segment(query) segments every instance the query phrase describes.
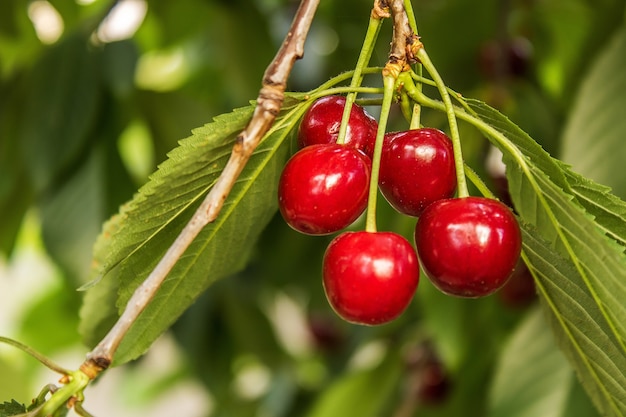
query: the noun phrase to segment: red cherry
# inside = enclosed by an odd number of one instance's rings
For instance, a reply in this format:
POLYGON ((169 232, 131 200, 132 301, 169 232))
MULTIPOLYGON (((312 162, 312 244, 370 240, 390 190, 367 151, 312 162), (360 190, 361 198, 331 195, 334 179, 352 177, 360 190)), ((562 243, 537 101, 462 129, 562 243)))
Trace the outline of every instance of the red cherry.
POLYGON ((323 284, 328 301, 337 314, 347 321, 358 324, 371 325, 383 324, 397 318, 407 307, 412 299, 419 281, 419 263, 414 249, 404 237, 390 232, 360 232, 346 232, 336 237, 327 248, 323 261, 323 284))
POLYGON ((425 341, 419 346, 409 351, 406 360, 410 378, 411 388, 415 394, 420 404, 437 405, 444 403, 449 396, 452 386, 451 376, 432 345, 429 341, 425 341))
POLYGON ((434 359, 424 364, 425 365, 422 371, 420 383, 417 390, 417 396, 420 401, 425 404, 437 405, 443 403, 449 396, 451 386, 451 382, 448 373, 441 363, 434 359))
POLYGON ((478 297, 491 294, 503 286, 512 273, 519 259, 521 250, 521 232, 515 216, 507 206, 496 200, 479 197, 462 198, 439 200, 426 208, 416 224, 415 241, 423 269, 434 285, 447 294, 463 297, 478 297))
POLYGON ((316 348, 326 353, 333 353, 339 351, 346 342, 347 338, 343 328, 339 326, 339 319, 334 315, 318 313, 316 314, 311 314, 307 320, 309 332, 316 348))
MULTIPOLYGON (((339 133, 342 116, 346 101, 345 96, 326 96, 316 101, 306 112, 299 127, 298 140, 300 148, 314 144, 323 144, 336 143, 339 133)), ((355 103, 351 110, 346 137, 344 143, 360 150, 372 158, 378 124, 376 120, 366 112, 364 108, 355 103)))
POLYGON ((333 144, 312 145, 302 149, 293 155, 284 167, 279 183, 279 208, 284 219, 294 229, 303 233, 316 235, 333 233, 348 226, 360 216, 366 207, 369 187, 371 162, 368 157, 351 147, 333 144))
POLYGON ((452 142, 444 133, 436 129, 428 128, 386 134, 380 163, 379 186, 382 193, 390 204, 397 210, 402 213, 413 216, 419 216, 428 205, 437 200, 452 197, 457 186, 452 142))

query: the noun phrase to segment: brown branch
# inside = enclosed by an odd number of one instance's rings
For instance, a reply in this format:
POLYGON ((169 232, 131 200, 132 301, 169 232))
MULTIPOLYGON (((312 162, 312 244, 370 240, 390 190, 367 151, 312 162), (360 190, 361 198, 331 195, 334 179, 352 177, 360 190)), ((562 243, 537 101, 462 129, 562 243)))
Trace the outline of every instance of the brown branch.
POLYGON ((422 45, 417 35, 412 31, 406 11, 403 0, 390 0, 387 2, 393 21, 393 35, 390 54, 386 65, 383 71, 383 76, 392 75, 395 79, 402 72, 410 69, 409 66, 417 62, 416 55, 417 51, 422 45))
POLYGON ((320 0, 302 0, 283 43, 272 62, 266 69, 253 116, 247 126, 237 137, 229 160, 217 181, 200 206, 152 272, 134 292, 123 313, 110 331, 88 355, 81 368, 92 379, 109 366, 119 345, 133 324, 155 295, 164 280, 179 259, 204 227, 215 220, 241 172, 260 141, 272 125, 282 106, 288 77, 296 60, 303 56, 305 40, 318 4, 320 0))

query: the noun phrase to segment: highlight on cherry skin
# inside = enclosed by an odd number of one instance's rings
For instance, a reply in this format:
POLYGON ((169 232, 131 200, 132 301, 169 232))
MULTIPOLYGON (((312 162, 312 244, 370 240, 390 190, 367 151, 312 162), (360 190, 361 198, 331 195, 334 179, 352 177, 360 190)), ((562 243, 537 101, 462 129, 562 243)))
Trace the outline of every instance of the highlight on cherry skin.
MULTIPOLYGON (((341 122, 346 101, 346 97, 337 95, 323 97, 315 101, 303 116, 298 132, 298 143, 301 148, 314 144, 322 144, 337 143, 341 122)), ((361 151, 372 159, 378 125, 376 119, 369 115, 363 107, 354 103, 351 110, 344 144, 351 146, 361 151)))
POLYGON ((279 209, 286 223, 294 229, 302 233, 314 235, 329 234, 344 229, 355 221, 366 209, 370 178, 370 168, 371 162, 367 156, 353 147, 335 144, 316 144, 301 149, 292 156, 283 169, 278 186, 279 209))
POLYGON ((390 232, 376 232, 358 231, 356 232, 345 232, 334 238, 326 250, 323 260, 323 284, 326 296, 333 310, 347 322, 364 325, 377 325, 389 322, 400 316, 411 302, 419 282, 419 263, 414 248, 405 238, 398 234, 390 232))
POLYGON ((419 257, 423 270, 434 285, 443 292, 450 295, 469 298, 486 296, 501 288, 512 274, 520 257, 522 240, 519 225, 511 209, 499 201, 482 197, 466 197, 440 200, 427 207, 418 220, 415 230, 415 241, 419 257))
POLYGON ((422 128, 406 131, 389 133, 385 135, 380 165, 379 186, 381 192, 390 204, 398 211, 407 215, 418 217, 429 204, 440 199, 453 197, 457 184, 452 143, 449 137, 440 130, 431 128, 422 128))

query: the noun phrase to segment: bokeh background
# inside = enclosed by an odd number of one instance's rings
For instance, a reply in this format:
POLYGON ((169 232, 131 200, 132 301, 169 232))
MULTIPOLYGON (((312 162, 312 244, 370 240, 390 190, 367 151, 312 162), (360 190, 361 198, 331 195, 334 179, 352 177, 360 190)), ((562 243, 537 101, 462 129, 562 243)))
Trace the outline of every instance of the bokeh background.
MULTIPOLYGON (((263 72, 282 42, 298 2, 283 0, 5 0, 0 3, 0 334, 18 339, 71 368, 80 365, 86 352, 77 329, 83 293, 76 290, 88 280, 92 246, 104 221, 142 185, 179 140, 217 115, 248 104, 257 94, 263 72)), ((532 280, 520 265, 518 276, 502 292, 480 300, 462 300, 441 295, 423 278, 414 302, 400 320, 375 328, 350 325, 337 318, 326 303, 321 284, 321 257, 331 237, 305 237, 289 229, 277 214, 265 231, 246 270, 213 285, 143 359, 108 372, 87 391, 86 408, 98 416, 373 416, 597 416, 556 346, 535 300, 532 280), (535 369, 537 379, 516 381, 517 364, 535 369)), ((501 110, 552 154, 572 164, 576 170, 614 188, 623 199, 626 195, 626 182, 621 167, 626 156, 624 107, 626 98, 626 45, 624 0, 414 0, 414 9, 422 41, 447 84, 465 96, 478 98, 501 110)), ((307 42, 304 59, 296 63, 288 89, 304 92, 355 66, 372 4, 362 0, 322 1, 307 42)), ((0 402, 14 399, 26 403, 56 377, 23 353, 0 345, 0 402)), ((466 159, 503 199, 507 198, 500 165, 484 139, 471 129, 461 125, 466 159)), ((381 201, 379 228, 399 232, 410 238, 416 220, 396 214, 381 201)), ((383 66, 388 52, 392 26, 387 21, 370 64, 383 66)), ((423 123, 446 130, 443 115, 425 111, 423 123)), ((393 112, 390 130, 408 127, 398 112, 393 112)), ((368 85, 380 85, 378 77, 367 77, 368 85)))

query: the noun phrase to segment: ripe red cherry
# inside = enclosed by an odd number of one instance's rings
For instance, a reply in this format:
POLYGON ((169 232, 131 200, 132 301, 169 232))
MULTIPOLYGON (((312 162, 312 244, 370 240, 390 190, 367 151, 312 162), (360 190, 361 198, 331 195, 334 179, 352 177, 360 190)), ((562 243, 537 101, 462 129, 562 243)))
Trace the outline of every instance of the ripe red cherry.
MULTIPOLYGON (((342 116, 346 101, 345 96, 326 96, 316 101, 306 112, 299 127, 298 140, 300 148, 314 144, 321 144, 336 143, 339 133, 342 116)), ((360 150, 372 158, 378 124, 376 120, 366 112, 364 108, 355 103, 351 110, 346 137, 344 143, 360 150)))
POLYGON ((426 208, 416 224, 415 237, 417 250, 423 269, 434 285, 447 294, 463 297, 478 297, 491 294, 503 286, 512 273, 520 257, 521 245, 521 233, 516 218, 508 207, 496 200, 479 197, 467 197, 463 198, 439 200, 426 208))
POLYGON ((533 44, 526 38, 521 36, 518 36, 502 41, 491 40, 483 44, 480 49, 478 58, 479 68, 484 76, 490 79, 523 77, 527 75, 530 71, 533 58, 533 44))
POLYGON ((404 237, 390 232, 360 232, 346 232, 336 237, 327 248, 323 261, 323 284, 328 301, 337 314, 347 321, 358 324, 371 325, 383 324, 397 318, 407 307, 412 299, 419 281, 419 263, 414 249, 404 237))
POLYGON ((428 205, 437 200, 452 197, 457 186, 452 142, 444 133, 436 129, 428 128, 418 129, 385 134, 379 174, 379 188, 389 203, 399 212, 412 216, 419 216, 428 205))
POLYGON ((370 177, 370 161, 368 157, 351 147, 334 144, 312 145, 302 149, 293 155, 284 167, 279 183, 279 208, 286 222, 294 229, 303 233, 317 235, 333 233, 348 226, 360 216, 366 207, 370 177))

